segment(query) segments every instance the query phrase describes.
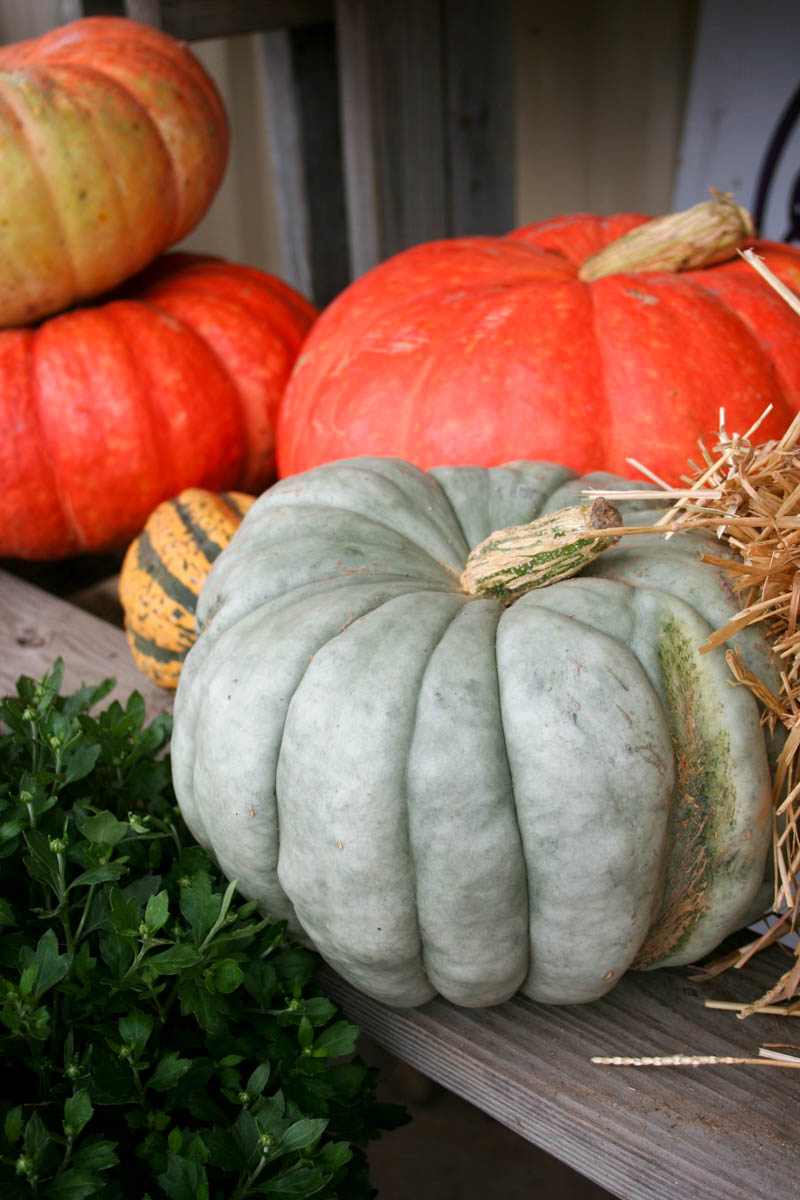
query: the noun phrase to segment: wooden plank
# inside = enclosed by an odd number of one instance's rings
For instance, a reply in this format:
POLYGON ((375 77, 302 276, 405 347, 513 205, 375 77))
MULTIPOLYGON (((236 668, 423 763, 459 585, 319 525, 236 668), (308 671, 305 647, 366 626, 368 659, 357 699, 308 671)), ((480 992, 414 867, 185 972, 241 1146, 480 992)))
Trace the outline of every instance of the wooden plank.
POLYGON ((447 0, 444 15, 444 45, 446 84, 446 137, 449 178, 450 232, 453 236, 506 234, 515 222, 514 186, 514 86, 512 16, 510 3, 495 3, 488 10, 483 0, 447 0))
MULTIPOLYGON (((778 1068, 741 1066, 647 1069, 603 1067, 590 1062, 592 1055, 648 1055, 683 1053, 754 1056, 760 1044, 793 1041, 792 1023, 765 1016, 740 1022, 733 1014, 704 1008, 705 997, 745 1001, 758 997, 775 979, 787 960, 777 950, 758 956, 748 967, 700 986, 684 968, 627 975, 602 1001, 580 1006, 546 1007, 519 997, 491 1009, 460 1009, 439 998, 415 1010, 391 1009, 367 998, 326 967, 321 973, 322 983, 356 1023, 381 1046, 478 1107, 623 1200, 705 1200, 712 1195, 737 1200, 795 1195, 800 1132, 795 1118, 797 1075, 778 1068)), ((67 687, 116 675, 120 699, 136 687, 145 697, 151 713, 171 707, 171 695, 147 683, 135 668, 120 629, 12 575, 0 572, 0 688, 7 694, 19 674, 42 675, 58 654, 65 659, 67 687)))
POLYGON ((335 31, 332 22, 293 30, 265 33, 261 39, 264 68, 270 147, 284 260, 282 277, 322 308, 349 283, 350 274, 340 133, 335 31))
POLYGON ((449 227, 444 108, 445 89, 441 0, 409 0, 401 5, 388 0, 337 0, 336 14, 343 107, 343 136, 353 274, 358 274, 378 260, 415 243, 448 235, 449 227), (370 254, 358 244, 362 224, 369 234, 370 254))
POLYGON ((511 6, 508 0, 488 7, 479 0, 411 0, 399 6, 388 0, 336 0, 336 21, 339 49, 343 142, 352 274, 357 276, 382 259, 418 242, 462 234, 506 232, 514 223, 513 112, 513 56, 511 6))
POLYGON ((46 592, 35 586, 4 571, 0 571, 0 691, 3 695, 14 694, 16 682, 22 673, 37 679, 45 674, 59 655, 65 661, 64 688, 72 691, 84 683, 98 683, 108 677, 115 677, 117 685, 111 697, 124 701, 134 689, 143 696, 150 719, 159 712, 171 710, 173 694, 151 683, 137 669, 130 654, 123 631, 104 620, 46 592))
POLYGON ((697 1052, 753 1057, 761 1043, 793 1041, 790 1021, 761 1016, 740 1022, 734 1014, 705 1008, 704 996, 740 1001, 758 996, 775 980, 782 960, 777 952, 761 955, 744 973, 732 972, 702 986, 691 982, 685 969, 627 975, 604 1000, 581 1006, 545 1007, 519 997, 493 1008, 474 1010, 456 1007, 439 998, 415 1010, 390 1009, 366 997, 326 967, 320 976, 327 991, 340 1003, 351 1020, 386 1049, 623 1200, 706 1200, 713 1196, 737 1200, 796 1195, 800 1133, 796 1122, 797 1073, 779 1068, 726 1065, 691 1068, 624 1068, 593 1065, 591 1057, 697 1052))
POLYGON ((273 29, 288 29, 330 20, 332 15, 332 0, 125 0, 124 9, 128 16, 160 27, 174 36, 187 41, 251 34, 273 29))

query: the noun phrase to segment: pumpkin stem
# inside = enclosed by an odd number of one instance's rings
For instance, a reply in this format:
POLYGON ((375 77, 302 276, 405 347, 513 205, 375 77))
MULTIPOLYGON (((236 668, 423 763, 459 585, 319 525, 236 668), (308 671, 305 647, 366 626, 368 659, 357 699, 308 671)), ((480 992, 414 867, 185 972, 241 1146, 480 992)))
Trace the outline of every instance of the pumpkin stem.
POLYGON ((598 531, 621 527, 622 519, 618 509, 602 497, 597 497, 591 503, 562 509, 524 525, 510 527, 494 532, 471 551, 460 580, 464 591, 474 596, 493 596, 508 604, 529 590, 543 587, 575 574, 618 541, 619 535, 598 536, 598 531))
POLYGON ((734 203, 730 193, 721 193, 711 188, 712 199, 698 204, 685 211, 654 219, 632 230, 585 260, 579 271, 579 279, 589 282, 610 274, 637 271, 668 271, 693 270, 733 258, 738 248, 755 235, 754 222, 746 209, 734 203))

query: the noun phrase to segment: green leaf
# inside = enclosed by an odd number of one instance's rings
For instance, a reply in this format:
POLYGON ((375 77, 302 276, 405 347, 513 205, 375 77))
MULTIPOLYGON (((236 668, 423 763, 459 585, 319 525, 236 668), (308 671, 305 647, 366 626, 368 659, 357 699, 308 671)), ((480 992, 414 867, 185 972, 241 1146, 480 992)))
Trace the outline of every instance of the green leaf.
POLYGON ((129 941, 125 940, 121 935, 102 935, 99 940, 99 946, 100 954, 113 979, 121 980, 133 962, 134 954, 129 941))
POLYGON ((127 1016, 120 1018, 118 1022, 118 1027, 121 1038, 125 1044, 133 1044, 134 1058, 139 1058, 143 1052, 153 1030, 155 1020, 153 1016, 138 1009, 132 1009, 127 1016))
POLYGON ((254 1169, 261 1159, 261 1153, 259 1140, 260 1134, 259 1126, 250 1112, 246 1109, 242 1109, 237 1117, 231 1131, 244 1163, 249 1170, 254 1169))
POLYGON ((155 933, 164 926, 169 918, 169 896, 165 889, 149 898, 146 906, 144 921, 149 933, 155 933))
POLYGON ((86 1171, 93 1172, 108 1170, 115 1166, 119 1163, 119 1157, 116 1152, 117 1143, 105 1140, 84 1142, 73 1152, 72 1159, 74 1165, 86 1171))
POLYGON ((211 877, 203 870, 194 873, 186 883, 182 884, 180 894, 180 910, 190 926, 194 940, 199 945, 213 926, 220 913, 221 897, 218 893, 212 893, 211 877))
POLYGON ((102 1190, 105 1185, 103 1180, 96 1175, 77 1168, 70 1168, 62 1174, 57 1176, 47 1184, 42 1193, 46 1200, 82 1200, 102 1190))
POLYGON ((244 976, 244 985, 246 989, 262 1008, 267 1010, 271 1007, 274 994, 278 986, 277 973, 272 965, 259 959, 246 965, 244 976))
POLYGON ((329 1021, 336 1014, 336 1007, 331 1000, 324 996, 308 997, 303 1002, 302 1012, 315 1026, 322 1025, 329 1021))
POLYGON ((244 977, 242 969, 234 959, 223 959, 214 964, 212 976, 215 989, 223 994, 232 994, 241 984, 244 977))
POLYGON ((80 1133, 92 1117, 94 1111, 87 1089, 81 1089, 66 1100, 64 1106, 64 1119, 65 1131, 74 1138, 80 1133), (71 1127, 68 1132, 67 1126, 71 1127))
POLYGON ((314 1041, 314 1036, 313 1027, 307 1017, 302 1017, 298 1027, 298 1041, 301 1047, 305 1051, 309 1051, 314 1041))
POLYGON ((320 1138, 328 1123, 327 1118, 304 1118, 295 1122, 285 1131, 275 1152, 279 1155, 302 1150, 314 1144, 320 1138))
POLYGON ((271 1068, 269 1062, 262 1062, 251 1074, 246 1084, 246 1091, 250 1093, 254 1097, 262 1094, 270 1078, 271 1068))
POLYGON ((44 833, 38 830, 30 830, 25 833, 24 838, 31 854, 25 860, 29 873, 52 890, 60 900, 63 886, 60 875, 57 855, 55 851, 51 849, 49 839, 44 833))
POLYGON ((25 1153, 34 1158, 38 1157, 44 1150, 50 1141, 50 1135, 44 1123, 38 1113, 34 1113, 25 1124, 23 1142, 25 1153))
POLYGON ((167 949, 148 957, 145 961, 148 967, 161 974, 177 974, 194 966, 203 961, 203 955, 193 947, 185 944, 177 944, 167 949))
POLYGON ((313 1052, 314 1057, 340 1057, 354 1052, 359 1029, 344 1021, 339 1021, 323 1030, 314 1043, 313 1052))
POLYGON ((198 980, 190 979, 183 982, 180 994, 181 1011, 184 1016, 193 1016, 201 1028, 209 1032, 217 1032, 224 1028, 227 1022, 228 1010, 224 1000, 209 993, 198 980))
POLYGON ((38 972, 38 964, 32 961, 21 973, 19 983, 19 993, 22 998, 27 999, 33 995, 35 985, 38 972))
POLYGON ((71 953, 59 954, 58 942, 54 929, 48 929, 39 940, 34 954, 26 958, 26 966, 36 965, 36 980, 33 994, 37 1000, 48 990, 65 977, 69 970, 72 960, 71 953))
MULTIPOLYGON (((83 742, 73 748, 66 759, 63 783, 67 785, 85 778, 93 771, 101 752, 101 747, 97 744, 83 742)), ((103 840, 94 838, 83 830, 84 835, 91 840, 103 840)))
POLYGON ((74 887, 95 885, 100 883, 116 881, 127 872, 128 868, 126 864, 118 862, 109 862, 97 866, 82 873, 73 880, 69 886, 70 892, 74 887))
POLYGON ((4 1123, 4 1131, 6 1139, 12 1144, 16 1143, 22 1135, 23 1125, 23 1116, 21 1107, 16 1107, 7 1112, 4 1123))
POLYGON ((119 889, 115 887, 110 889, 109 900, 111 919, 115 929, 120 933, 125 932, 138 935, 139 915, 139 910, 133 899, 125 899, 119 889))
POLYGON ((256 1189, 256 1194, 262 1194, 268 1196, 297 1197, 309 1197, 322 1190, 331 1178, 330 1173, 318 1167, 300 1167, 264 1184, 262 1188, 256 1189))
POLYGON ((170 1052, 160 1059, 153 1074, 149 1080, 147 1086, 151 1086, 157 1091, 163 1092, 171 1090, 182 1076, 192 1068, 192 1059, 180 1058, 177 1052, 170 1052))
POLYGON ((281 1137, 289 1122, 285 1119, 286 1103, 282 1090, 278 1090, 270 1096, 266 1098, 258 1111, 258 1126, 261 1131, 268 1133, 276 1139, 281 1137))
MULTIPOLYGON (((95 844, 114 846, 123 840, 129 833, 128 823, 120 821, 109 811, 103 811, 84 819, 80 825, 80 831, 87 840, 95 844)), ((95 747, 99 752, 100 747, 95 747)))
POLYGON ((353 1157, 353 1153, 348 1143, 344 1141, 327 1142, 319 1151, 319 1165, 334 1173, 342 1168, 353 1157))

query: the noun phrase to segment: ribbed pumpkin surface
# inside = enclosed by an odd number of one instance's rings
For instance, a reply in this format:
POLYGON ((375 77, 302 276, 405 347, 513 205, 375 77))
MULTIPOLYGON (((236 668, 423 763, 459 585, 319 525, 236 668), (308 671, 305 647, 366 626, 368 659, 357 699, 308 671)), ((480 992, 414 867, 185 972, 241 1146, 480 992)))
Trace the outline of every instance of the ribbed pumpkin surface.
POLYGON ((155 683, 166 688, 176 687, 183 661, 195 638, 195 609, 198 595, 213 562, 228 543, 254 500, 253 496, 233 492, 217 494, 193 488, 158 506, 150 516, 142 532, 130 545, 123 561, 119 582, 119 596, 125 615, 125 630, 133 657, 140 670, 155 683))
MULTIPOLYGON (((701 561, 701 555, 726 553, 712 535, 625 537, 581 575, 526 594, 510 605, 465 594, 459 582, 469 550, 495 531, 580 503, 585 488, 635 486, 605 476, 578 477, 554 464, 518 462, 498 468, 444 467, 425 472, 396 459, 361 459, 332 463, 280 482, 263 494, 212 568, 197 605, 199 637, 186 659, 176 694, 172 757, 176 793, 190 828, 244 892, 313 943, 343 976, 388 1004, 420 1004, 437 992, 462 1005, 495 1004, 519 989, 537 1001, 567 1003, 596 999, 629 968, 691 962, 748 919, 761 885, 773 826, 768 746, 754 696, 732 684, 723 649, 700 655, 697 648, 737 611, 722 568, 701 561)), ((736 636, 747 665, 774 688, 778 681, 767 640, 751 627, 736 636)), ((620 506, 624 519, 648 525, 655 514, 635 500, 620 506)))
POLYGON ((125 298, 53 317, 38 327, 0 331, 0 555, 42 559, 127 546, 157 504, 191 486, 217 491, 235 488, 256 494, 274 474, 274 419, 286 379, 316 310, 281 280, 251 268, 172 252, 126 287, 125 298))
POLYGON ((23 325, 102 293, 138 271, 194 227, 206 211, 222 178, 228 151, 227 119, 214 83, 186 45, 152 27, 123 18, 95 17, 73 22, 33 39, 0 49, 0 326, 23 325))
MULTIPOLYGON (((558 461, 580 472, 602 469, 630 475, 629 456, 636 457, 672 485, 697 455, 697 437, 713 437, 724 405, 728 430, 744 433, 771 403, 773 409, 758 438, 780 437, 800 405, 800 360, 796 314, 742 259, 693 271, 620 273, 584 283, 577 275, 584 260, 646 219, 632 214, 605 218, 577 214, 530 226, 503 238, 462 238, 422 244, 387 260, 351 284, 322 314, 293 371, 278 423, 278 469, 282 477, 351 455, 397 455, 422 467, 468 463, 489 466, 520 457, 558 461)), ((758 241, 756 248, 795 291, 800 291, 800 249, 758 241)))

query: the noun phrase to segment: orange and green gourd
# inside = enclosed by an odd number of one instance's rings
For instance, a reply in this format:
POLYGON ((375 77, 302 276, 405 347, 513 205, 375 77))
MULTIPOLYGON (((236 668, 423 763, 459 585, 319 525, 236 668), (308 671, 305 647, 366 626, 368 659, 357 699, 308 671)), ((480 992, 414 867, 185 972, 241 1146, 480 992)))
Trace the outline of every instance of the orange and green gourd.
POLYGON ((255 497, 237 492, 214 493, 200 488, 190 488, 156 507, 140 533, 127 550, 120 573, 119 596, 125 615, 125 630, 133 658, 144 675, 163 688, 175 688, 186 654, 195 641, 195 610, 198 594, 215 559, 230 540, 255 497))

